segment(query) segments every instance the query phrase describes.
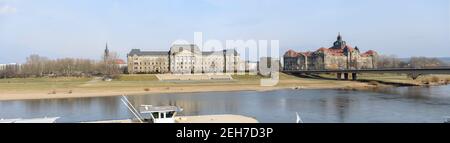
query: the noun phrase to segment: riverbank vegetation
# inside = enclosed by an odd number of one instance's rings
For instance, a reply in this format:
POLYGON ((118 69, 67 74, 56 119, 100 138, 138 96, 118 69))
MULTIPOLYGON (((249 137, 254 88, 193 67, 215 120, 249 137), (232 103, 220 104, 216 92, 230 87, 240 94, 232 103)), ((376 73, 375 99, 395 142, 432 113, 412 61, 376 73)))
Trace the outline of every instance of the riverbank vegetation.
POLYGON ((387 84, 398 85, 422 86, 427 85, 434 85, 447 84, 446 79, 450 78, 450 75, 423 75, 418 77, 418 79, 414 80, 409 77, 405 74, 362 74, 357 78, 360 80, 364 80, 375 81, 387 84))
POLYGON ((26 58, 26 63, 6 66, 6 68, 0 71, 0 78, 22 78, 45 77, 53 78, 60 77, 82 77, 101 76, 105 76, 114 77, 124 72, 125 69, 120 67, 117 62, 118 58, 117 54, 111 52, 108 56, 104 56, 103 60, 97 61, 88 59, 74 58, 70 58, 52 59, 45 57, 37 55, 31 55, 26 58))
POLYGON ((155 76, 157 75, 151 74, 135 74, 131 75, 125 74, 120 74, 122 75, 117 76, 116 80, 121 81, 156 81, 159 79, 155 76))
MULTIPOLYGON (((424 75, 420 76, 415 80, 412 79, 405 74, 373 74, 368 73, 364 74, 358 74, 358 80, 356 81, 362 82, 366 82, 370 84, 371 85, 379 85, 386 84, 384 85, 404 86, 420 86, 431 85, 448 84, 447 79, 450 79, 450 75, 424 75)), ((334 79, 336 78, 336 74, 319 74, 318 77, 326 79, 334 79)))
POLYGON ((398 58, 397 56, 393 55, 381 55, 378 57, 377 64, 377 68, 423 68, 438 67, 449 66, 449 63, 447 63, 437 58, 420 57, 402 58, 398 58))

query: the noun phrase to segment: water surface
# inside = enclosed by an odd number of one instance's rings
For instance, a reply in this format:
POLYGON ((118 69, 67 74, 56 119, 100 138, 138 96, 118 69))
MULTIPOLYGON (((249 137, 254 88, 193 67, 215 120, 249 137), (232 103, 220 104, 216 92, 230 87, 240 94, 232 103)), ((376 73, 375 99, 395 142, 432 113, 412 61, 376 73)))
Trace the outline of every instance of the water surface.
MULTIPOLYGON (((129 99, 135 105, 148 104, 158 106, 173 105, 185 108, 181 115, 238 114, 253 117, 262 122, 290 123, 296 120, 295 112, 299 113, 304 122, 416 122, 443 122, 443 116, 450 116, 450 86, 441 86, 428 88, 418 87, 404 87, 380 90, 371 92, 365 91, 325 90, 281 90, 260 92, 254 91, 220 92, 194 93, 159 94, 140 96, 130 96, 129 99)), ((57 122, 75 122, 120 119, 125 119, 134 117, 121 102, 119 97, 95 97, 93 98, 51 99, 32 100, 0 101, 0 118, 27 118, 52 117, 56 116, 61 117, 57 122)))

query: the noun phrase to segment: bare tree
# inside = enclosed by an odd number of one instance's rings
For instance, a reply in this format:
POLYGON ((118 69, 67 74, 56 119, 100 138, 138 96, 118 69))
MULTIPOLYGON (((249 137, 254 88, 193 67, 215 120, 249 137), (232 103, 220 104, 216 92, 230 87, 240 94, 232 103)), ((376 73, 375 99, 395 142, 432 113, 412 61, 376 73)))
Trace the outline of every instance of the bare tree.
POLYGON ((421 68, 434 67, 445 66, 446 64, 442 61, 436 58, 417 57, 412 57, 409 62, 411 67, 416 68, 421 68))
POLYGON ((19 74, 20 70, 20 66, 16 64, 8 64, 10 65, 5 65, 4 69, 0 70, 0 78, 8 78, 15 77, 19 74))
MULTIPOLYGON (((27 59, 26 63, 22 65, 21 69, 21 73, 24 77, 37 76, 35 77, 50 76, 54 77, 59 76, 89 76, 93 74, 99 73, 99 66, 103 65, 93 60, 85 59, 63 58, 61 59, 51 60, 45 57, 42 57, 38 55, 30 55, 27 59)), ((17 72, 14 76, 18 76, 17 72)))
POLYGON ((377 67, 380 68, 395 68, 399 67, 400 61, 395 55, 381 55, 379 56, 377 62, 378 60, 377 67))
POLYGON ((119 60, 117 53, 113 52, 112 52, 107 55, 105 55, 103 56, 103 60, 101 65, 102 69, 102 74, 109 76, 114 76, 120 73, 121 70, 120 69, 119 65, 117 63, 118 58, 119 60))
POLYGON ((377 66, 380 68, 422 68, 433 67, 446 66, 445 62, 442 61, 436 58, 418 57, 413 57, 406 61, 407 60, 401 60, 394 55, 388 55, 390 56, 382 55, 380 57, 379 55, 377 66))
POLYGON ((45 70, 43 69, 47 68, 45 63, 48 62, 48 58, 33 54, 26 58, 26 62, 23 66, 23 74, 26 76, 43 76, 45 70))

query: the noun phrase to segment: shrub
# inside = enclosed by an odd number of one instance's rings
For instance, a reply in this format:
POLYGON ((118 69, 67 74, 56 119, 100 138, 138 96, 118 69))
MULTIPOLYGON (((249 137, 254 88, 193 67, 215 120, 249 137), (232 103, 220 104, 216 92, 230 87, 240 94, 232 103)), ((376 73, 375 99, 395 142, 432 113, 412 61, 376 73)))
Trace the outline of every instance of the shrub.
POLYGON ((380 84, 376 81, 371 81, 367 84, 372 85, 376 86, 380 84))
POLYGON ((420 81, 425 84, 429 84, 430 82, 431 81, 427 78, 423 79, 420 81))
POLYGON ((434 75, 431 79, 431 83, 432 82, 438 83, 440 81, 439 77, 435 76, 434 75))
POLYGON ((450 82, 450 78, 446 78, 445 80, 445 84, 449 84, 450 82))
POLYGON ((150 89, 148 88, 144 88, 144 91, 150 91, 150 89))

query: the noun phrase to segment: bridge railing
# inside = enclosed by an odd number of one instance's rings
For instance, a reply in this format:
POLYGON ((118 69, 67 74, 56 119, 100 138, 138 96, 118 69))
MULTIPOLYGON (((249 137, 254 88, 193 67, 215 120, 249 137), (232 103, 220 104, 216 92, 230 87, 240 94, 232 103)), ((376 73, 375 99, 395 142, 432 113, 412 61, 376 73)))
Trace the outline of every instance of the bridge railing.
POLYGON ((309 70, 281 70, 284 71, 288 71, 286 72, 293 71, 360 71, 377 70, 425 70, 429 69, 432 70, 449 69, 450 71, 450 66, 431 66, 427 67, 418 67, 420 68, 409 67, 391 68, 373 68, 355 69, 323 69, 315 70, 317 69, 309 70))
POLYGON ((450 66, 426 66, 422 67, 401 67, 385 68, 374 68, 377 69, 446 69, 450 68, 450 66))

